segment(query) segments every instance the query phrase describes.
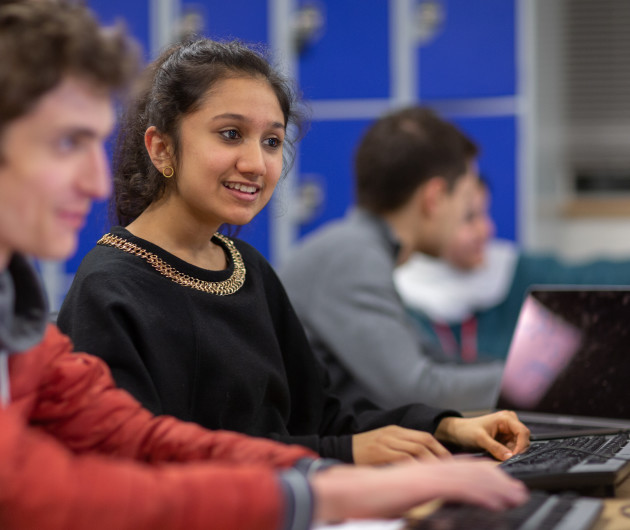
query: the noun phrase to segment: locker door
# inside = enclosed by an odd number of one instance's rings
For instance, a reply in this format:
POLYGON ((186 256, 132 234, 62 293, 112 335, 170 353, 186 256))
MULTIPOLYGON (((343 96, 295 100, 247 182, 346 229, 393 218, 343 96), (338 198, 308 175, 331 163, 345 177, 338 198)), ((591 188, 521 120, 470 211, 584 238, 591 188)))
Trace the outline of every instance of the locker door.
POLYGON ((443 21, 433 37, 419 47, 418 59, 419 87, 419 100, 434 107, 446 117, 452 119, 481 146, 480 169, 489 183, 492 195, 491 214, 497 224, 497 236, 514 240, 517 233, 517 202, 516 197, 518 124, 516 42, 516 5, 514 0, 483 0, 476 2, 464 0, 443 0, 435 3, 443 11, 443 21))

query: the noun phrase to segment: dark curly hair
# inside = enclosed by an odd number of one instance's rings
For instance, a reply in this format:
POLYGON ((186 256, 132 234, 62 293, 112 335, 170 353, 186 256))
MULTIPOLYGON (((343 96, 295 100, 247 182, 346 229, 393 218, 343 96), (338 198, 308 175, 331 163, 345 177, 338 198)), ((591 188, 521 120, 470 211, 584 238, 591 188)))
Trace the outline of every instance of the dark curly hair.
MULTIPOLYGON (((290 124, 297 125, 296 131, 299 136, 301 120, 295 95, 287 80, 274 69, 263 53, 238 41, 220 42, 203 38, 173 45, 164 51, 144 72, 134 101, 123 119, 118 137, 114 162, 114 195, 111 209, 114 222, 125 226, 135 219, 152 203, 161 198, 175 179, 165 179, 154 166, 145 147, 144 140, 145 131, 151 126, 155 126, 159 132, 168 136, 172 142, 176 163, 181 150, 179 135, 182 118, 198 109, 212 86, 221 80, 242 75, 265 79, 274 90, 283 113, 286 127, 290 124)), ((293 154, 291 138, 286 144, 284 171, 289 167, 293 154)))
POLYGON ((419 186, 436 175, 444 178, 451 190, 457 180, 466 173, 467 165, 478 155, 478 147, 454 125, 444 120, 428 108, 416 106, 396 111, 378 120, 368 128, 358 147, 355 158, 356 192, 358 205, 376 214, 382 214, 394 211, 404 205, 419 186))

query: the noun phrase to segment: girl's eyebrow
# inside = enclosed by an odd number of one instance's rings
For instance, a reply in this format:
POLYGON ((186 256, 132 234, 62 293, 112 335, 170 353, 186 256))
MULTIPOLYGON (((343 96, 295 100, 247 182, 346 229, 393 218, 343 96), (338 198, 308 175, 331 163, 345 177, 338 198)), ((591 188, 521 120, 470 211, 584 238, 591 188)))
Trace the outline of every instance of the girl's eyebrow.
MULTIPOLYGON (((222 113, 224 114, 217 115, 212 118, 212 121, 223 119, 231 119, 246 122, 251 121, 250 119, 240 114, 232 113, 222 113)), ((284 130, 285 128, 284 124, 275 121, 270 123, 270 127, 274 129, 280 129, 284 130)))

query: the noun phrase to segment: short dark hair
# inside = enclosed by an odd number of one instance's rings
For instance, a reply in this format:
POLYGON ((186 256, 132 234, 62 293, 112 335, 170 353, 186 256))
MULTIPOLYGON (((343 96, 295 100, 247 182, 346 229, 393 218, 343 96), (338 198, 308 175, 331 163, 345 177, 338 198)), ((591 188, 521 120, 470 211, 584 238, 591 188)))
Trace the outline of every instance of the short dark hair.
MULTIPOLYGON (((114 160, 114 191, 112 213, 118 223, 126 225, 140 215, 149 205, 163 196, 171 182, 177 178, 177 171, 173 179, 165 179, 154 166, 144 145, 144 133, 152 125, 161 133, 167 135, 173 144, 175 163, 179 163, 178 156, 181 152, 180 139, 180 126, 183 117, 196 111, 202 104, 210 89, 218 82, 225 79, 244 76, 266 80, 275 93, 284 116, 285 126, 292 124, 299 126, 301 120, 297 108, 297 99, 289 81, 273 68, 263 52, 237 41, 221 42, 202 38, 173 45, 165 50, 144 72, 135 98, 121 124, 114 160)), ((285 153, 284 172, 290 166, 292 139, 287 137, 285 153)))
POLYGON ((355 157, 356 189, 357 205, 376 214, 390 213, 405 205, 418 186, 435 176, 444 177, 450 189, 466 172, 467 166, 479 153, 476 144, 452 124, 442 119, 430 109, 417 106, 402 109, 385 116, 370 126, 360 142, 355 157))
POLYGON ((67 76, 76 76, 104 89, 114 92, 125 87, 137 71, 139 57, 137 44, 125 32, 122 27, 108 28, 101 27, 88 9, 75 3, 59 1, 25 1, 18 2, 0 2, 0 135, 8 123, 28 113, 40 98, 55 87, 67 76))

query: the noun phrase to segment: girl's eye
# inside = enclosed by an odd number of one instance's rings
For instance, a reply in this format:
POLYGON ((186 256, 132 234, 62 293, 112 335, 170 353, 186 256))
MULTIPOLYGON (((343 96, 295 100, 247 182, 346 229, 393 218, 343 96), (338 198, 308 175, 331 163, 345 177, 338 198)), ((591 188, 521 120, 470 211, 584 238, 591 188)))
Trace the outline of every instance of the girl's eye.
POLYGON ((229 130, 223 131, 220 133, 227 139, 231 140, 235 140, 240 138, 238 131, 237 131, 233 129, 229 130))
POLYGON ((269 138, 265 141, 269 147, 276 149, 280 147, 282 143, 282 142, 279 138, 271 137, 273 138, 269 138))

